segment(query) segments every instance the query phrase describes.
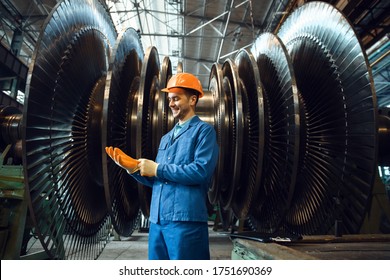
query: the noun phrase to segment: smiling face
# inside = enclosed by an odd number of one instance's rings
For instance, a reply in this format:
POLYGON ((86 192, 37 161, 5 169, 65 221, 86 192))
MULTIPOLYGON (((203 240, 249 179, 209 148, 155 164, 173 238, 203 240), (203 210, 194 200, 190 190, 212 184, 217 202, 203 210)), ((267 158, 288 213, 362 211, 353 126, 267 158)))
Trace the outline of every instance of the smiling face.
POLYGON ((174 118, 178 119, 180 123, 185 121, 194 115, 195 115, 195 108, 197 97, 194 95, 186 94, 184 90, 180 92, 170 92, 168 93, 168 97, 169 107, 171 108, 174 118))

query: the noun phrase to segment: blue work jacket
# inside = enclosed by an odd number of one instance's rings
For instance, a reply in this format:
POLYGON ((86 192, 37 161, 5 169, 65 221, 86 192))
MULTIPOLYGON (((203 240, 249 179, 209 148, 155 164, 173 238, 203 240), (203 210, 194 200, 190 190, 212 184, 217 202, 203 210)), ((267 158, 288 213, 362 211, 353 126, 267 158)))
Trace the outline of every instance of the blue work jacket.
POLYGON ((148 186, 152 187, 152 195, 149 221, 156 223, 161 220, 166 221, 208 221, 208 215, 206 203, 208 189, 218 160, 218 148, 215 129, 209 124, 203 121, 198 116, 194 116, 186 126, 181 129, 175 139, 173 139, 173 129, 161 138, 157 156, 155 161, 159 164, 156 177, 142 177, 139 172, 133 174, 134 178, 142 184, 148 186))

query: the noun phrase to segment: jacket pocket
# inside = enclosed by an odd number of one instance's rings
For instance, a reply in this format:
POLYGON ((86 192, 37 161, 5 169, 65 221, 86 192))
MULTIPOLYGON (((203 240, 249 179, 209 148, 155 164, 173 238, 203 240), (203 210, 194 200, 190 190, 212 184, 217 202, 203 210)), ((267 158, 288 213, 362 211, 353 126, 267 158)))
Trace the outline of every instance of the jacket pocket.
POLYGON ((166 152, 168 148, 169 144, 168 142, 168 138, 167 137, 163 137, 161 140, 158 150, 157 156, 156 158, 156 162, 161 163, 166 156, 166 152))
POLYGON ((175 163, 179 164, 188 163, 192 162, 194 159, 194 155, 195 145, 194 141, 196 141, 191 137, 184 137, 179 140, 179 141, 175 156, 175 163))

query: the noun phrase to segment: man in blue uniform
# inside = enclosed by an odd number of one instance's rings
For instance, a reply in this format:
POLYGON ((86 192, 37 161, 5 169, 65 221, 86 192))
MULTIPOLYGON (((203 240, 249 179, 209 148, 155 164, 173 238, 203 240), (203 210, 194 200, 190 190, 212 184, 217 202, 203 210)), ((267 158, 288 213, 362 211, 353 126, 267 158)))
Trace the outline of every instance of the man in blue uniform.
POLYGON ((215 129, 209 124, 201 120, 195 113, 195 108, 199 98, 204 96, 201 84, 194 75, 187 73, 180 73, 175 75, 170 79, 166 88, 161 90, 168 93, 169 106, 178 122, 172 130, 162 137, 157 156, 155 160, 143 159, 134 160, 117 148, 107 148, 107 152, 118 165, 125 169, 137 180, 144 185, 152 187, 152 196, 150 214, 149 246, 148 253, 149 259, 210 259, 208 232, 208 215, 206 202, 208 189, 217 163, 218 155, 218 148, 215 129))

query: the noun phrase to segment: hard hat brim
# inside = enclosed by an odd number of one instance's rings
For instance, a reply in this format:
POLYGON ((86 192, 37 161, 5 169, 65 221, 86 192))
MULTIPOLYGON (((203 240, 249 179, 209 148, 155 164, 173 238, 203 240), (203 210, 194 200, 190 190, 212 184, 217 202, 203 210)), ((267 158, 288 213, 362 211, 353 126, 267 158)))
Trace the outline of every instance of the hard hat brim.
POLYGON ((169 93, 169 92, 174 93, 185 94, 187 91, 188 90, 184 87, 172 87, 170 88, 165 88, 161 90, 161 91, 169 93))
MULTIPOLYGON (((175 93, 184 94, 186 92, 186 88, 184 87, 174 87, 170 88, 164 88, 160 90, 163 92, 170 93, 168 92, 175 93)), ((202 98, 204 95, 203 91, 201 92, 197 91, 199 94, 199 98, 202 98)))

